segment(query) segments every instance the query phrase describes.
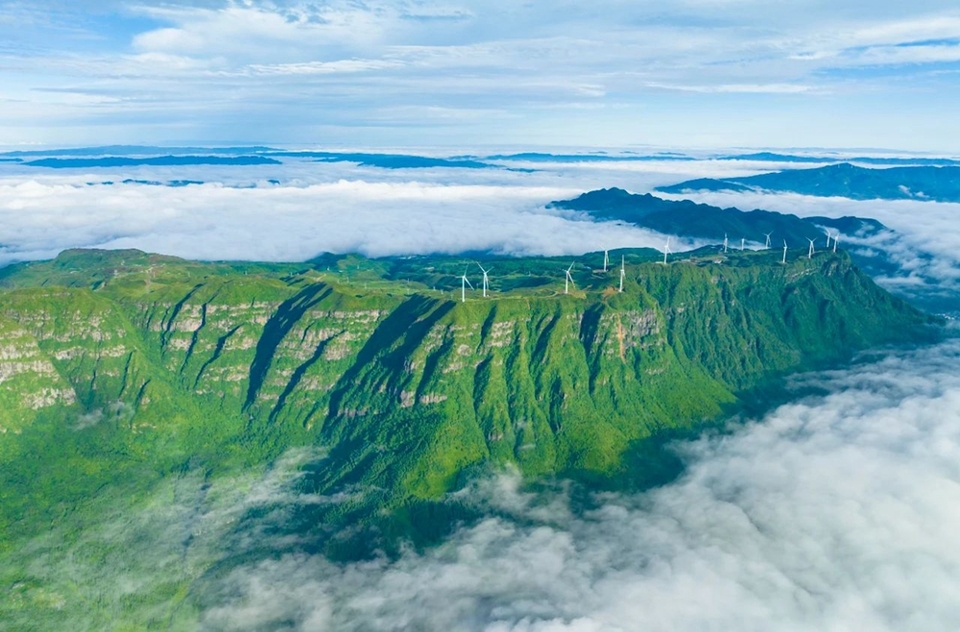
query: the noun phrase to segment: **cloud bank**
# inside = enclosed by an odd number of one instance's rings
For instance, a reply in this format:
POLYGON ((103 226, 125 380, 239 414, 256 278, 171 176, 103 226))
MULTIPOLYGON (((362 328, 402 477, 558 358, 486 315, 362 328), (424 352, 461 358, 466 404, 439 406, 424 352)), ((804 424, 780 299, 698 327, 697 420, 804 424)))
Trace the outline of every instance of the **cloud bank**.
POLYGON ((214 587, 215 604, 203 613, 204 630, 471 630, 495 632, 646 630, 853 630, 874 632, 947 630, 960 626, 960 477, 960 342, 953 340, 930 349, 888 354, 848 370, 800 376, 792 384, 798 391, 821 391, 782 407, 727 436, 707 438, 679 447, 690 467, 679 481, 640 496, 604 495, 598 508, 582 514, 572 512, 565 496, 522 492, 510 476, 479 484, 469 493, 501 514, 459 532, 437 548, 422 554, 409 552, 397 560, 338 565, 317 556, 291 555, 237 568, 214 587))
MULTIPOLYGON (((234 167, 143 167, 87 173, 80 169, 51 175, 18 164, 6 168, 10 175, 0 179, 0 263, 53 257, 62 249, 78 247, 133 248, 190 258, 301 261, 323 252, 359 252, 373 256, 488 250, 511 254, 564 255, 624 247, 662 247, 662 235, 621 224, 587 222, 571 213, 545 210, 545 203, 576 196, 588 189, 614 185, 641 191, 695 173, 740 173, 739 165, 653 163, 600 165, 581 164, 559 165, 529 173, 495 169, 382 169, 290 159, 280 166, 234 167), (129 178, 150 181, 192 180, 206 183, 179 188, 122 182, 129 178)), ((689 240, 679 247, 697 245, 689 240)))

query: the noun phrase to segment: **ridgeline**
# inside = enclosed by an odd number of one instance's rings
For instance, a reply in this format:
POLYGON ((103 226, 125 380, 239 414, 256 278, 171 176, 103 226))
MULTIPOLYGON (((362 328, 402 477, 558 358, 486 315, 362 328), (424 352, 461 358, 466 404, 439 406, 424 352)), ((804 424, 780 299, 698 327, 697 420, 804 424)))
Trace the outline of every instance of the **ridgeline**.
POLYGON ((935 321, 879 288, 841 253, 790 252, 788 265, 780 265, 780 250, 721 254, 707 248, 662 265, 655 250, 614 251, 605 273, 602 252, 579 257, 570 294, 563 294, 563 273, 570 259, 489 259, 491 297, 472 291, 462 303, 460 278, 465 266, 478 282, 477 265, 452 256, 370 260, 357 256, 326 256, 305 264, 196 263, 132 251, 67 251, 54 261, 11 266, 0 275, 0 501, 0 542, 9 543, 82 510, 86 498, 113 490, 133 498, 158 480, 196 470, 207 476, 270 462, 291 448, 310 445, 327 451, 301 483, 320 494, 363 490, 322 511, 324 518, 400 513, 439 502, 475 471, 513 466, 529 478, 567 477, 598 485, 643 487, 670 476, 650 447, 677 433, 695 432, 737 411, 744 397, 789 372, 840 363, 859 350, 889 343, 909 343, 934 336, 935 321), (627 269, 624 292, 618 292, 621 256, 627 269))

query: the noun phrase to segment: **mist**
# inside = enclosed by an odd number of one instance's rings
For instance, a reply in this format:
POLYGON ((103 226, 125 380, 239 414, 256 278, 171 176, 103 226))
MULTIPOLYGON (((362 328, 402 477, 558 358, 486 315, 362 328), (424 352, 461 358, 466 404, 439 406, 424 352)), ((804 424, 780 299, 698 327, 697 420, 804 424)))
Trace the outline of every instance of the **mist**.
POLYGON ((930 349, 882 354, 845 370, 802 375, 790 381, 799 399, 759 419, 736 424, 734 431, 675 446, 688 465, 680 480, 644 494, 597 496, 598 508, 578 514, 565 494, 525 492, 514 474, 479 481, 463 493, 495 515, 458 532, 434 550, 364 563, 335 564, 320 556, 288 555, 236 568, 209 590, 202 622, 208 630, 482 630, 486 631, 713 630, 799 630, 920 631, 958 629, 960 620, 960 466, 960 342, 952 340, 930 349))

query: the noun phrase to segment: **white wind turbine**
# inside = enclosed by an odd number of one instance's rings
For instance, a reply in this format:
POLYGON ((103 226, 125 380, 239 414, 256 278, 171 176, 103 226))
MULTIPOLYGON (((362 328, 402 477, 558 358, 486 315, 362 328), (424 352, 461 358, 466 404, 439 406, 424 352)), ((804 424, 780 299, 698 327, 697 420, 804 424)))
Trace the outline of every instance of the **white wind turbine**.
POLYGON ((624 288, 625 272, 625 258, 626 257, 622 256, 620 274, 619 293, 622 293, 624 288))
POLYGON ((465 297, 465 290, 468 285, 471 289, 475 289, 469 281, 466 275, 467 269, 465 271, 461 278, 462 282, 462 302, 465 302, 466 298, 465 297))
POLYGON ((488 287, 489 283, 488 274, 489 270, 485 269, 478 262, 477 265, 481 270, 483 274, 482 289, 484 299, 487 297, 488 287))
POLYGON ((575 289, 575 284, 572 277, 571 273, 573 266, 574 268, 575 263, 571 263, 570 267, 566 270, 565 283, 565 290, 564 294, 568 294, 570 285, 574 285, 575 289))
POLYGON ((787 262, 787 258, 788 246, 786 240, 784 239, 783 253, 782 264, 786 264, 787 262))
POLYGON ((838 245, 840 234, 839 230, 834 236, 833 239, 833 252, 836 253, 838 245))
POLYGON ((826 249, 829 249, 831 244, 831 234, 828 228, 825 230, 826 236, 826 249))
POLYGON ((740 250, 741 252, 745 250, 745 238, 742 238, 741 241, 741 246, 740 250))
POLYGON ((606 250, 604 252, 604 256, 603 271, 605 274, 608 270, 609 262, 609 252, 610 251, 606 250))
POLYGON ((809 244, 810 242, 808 253, 808 259, 812 259, 812 257, 815 253, 815 240, 813 239, 809 239, 808 237, 809 244))
POLYGON ((666 265, 668 264, 668 256, 671 252, 670 247, 670 238, 668 237, 665 244, 664 251, 664 257, 663 264, 666 265))
POLYGON ((723 252, 727 254, 729 242, 728 241, 728 236, 729 235, 725 234, 723 245, 723 252))
POLYGON ((766 233, 765 236, 766 237, 765 246, 766 250, 771 248, 771 238, 772 232, 770 233, 766 233))

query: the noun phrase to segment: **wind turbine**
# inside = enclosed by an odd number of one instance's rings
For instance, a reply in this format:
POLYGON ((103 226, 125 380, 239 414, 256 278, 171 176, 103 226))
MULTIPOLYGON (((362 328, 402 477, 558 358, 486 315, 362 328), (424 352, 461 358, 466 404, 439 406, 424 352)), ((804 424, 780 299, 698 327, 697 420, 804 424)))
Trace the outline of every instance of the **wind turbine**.
POLYGON ((723 245, 723 252, 727 254, 728 248, 728 237, 726 233, 725 235, 723 245))
POLYGON ((574 267, 575 263, 571 263, 570 267, 566 270, 565 283, 565 290, 564 294, 569 294, 569 286, 572 284, 575 286, 571 273, 573 267, 574 267))
POLYGON ((834 237, 833 240, 833 252, 836 253, 840 235, 839 230, 834 237))
POLYGON ((663 264, 666 265, 668 264, 668 256, 671 252, 669 244, 670 243, 670 239, 668 236, 666 243, 665 243, 663 264))
POLYGON ((741 252, 745 250, 745 238, 742 238, 741 241, 741 246, 740 250, 741 252))
POLYGON ((786 240, 784 239, 783 253, 782 264, 786 264, 787 262, 787 258, 788 246, 786 240))
POLYGON ((466 298, 465 297, 465 290, 468 285, 471 289, 475 289, 469 281, 466 275, 467 269, 465 271, 461 278, 462 282, 462 302, 465 302, 466 298))
POLYGON ((622 256, 620 274, 619 293, 622 293, 624 288, 625 272, 625 258, 626 257, 622 256))
POLYGON ((765 236, 766 237, 765 246, 766 250, 771 248, 771 238, 772 232, 770 233, 766 233, 765 236))
POLYGON ((489 270, 485 269, 478 262, 477 265, 481 270, 483 274, 483 281, 482 286, 483 297, 485 298, 487 297, 488 285, 489 281, 488 278, 488 274, 489 270))
POLYGON ((608 270, 609 262, 609 252, 610 251, 606 250, 604 252, 604 256, 603 271, 605 274, 608 270))
POLYGON ((815 239, 811 239, 807 238, 810 243, 808 253, 808 259, 812 259, 812 257, 815 253, 815 239))

